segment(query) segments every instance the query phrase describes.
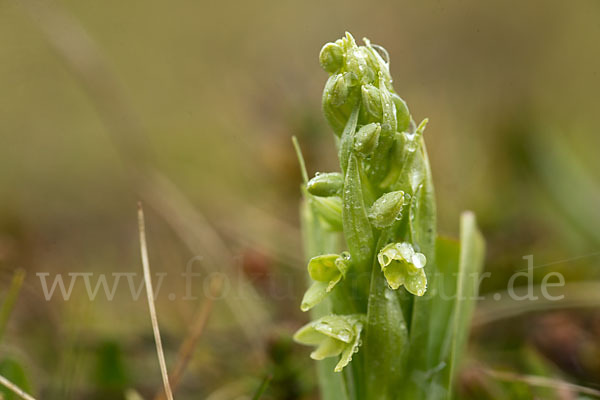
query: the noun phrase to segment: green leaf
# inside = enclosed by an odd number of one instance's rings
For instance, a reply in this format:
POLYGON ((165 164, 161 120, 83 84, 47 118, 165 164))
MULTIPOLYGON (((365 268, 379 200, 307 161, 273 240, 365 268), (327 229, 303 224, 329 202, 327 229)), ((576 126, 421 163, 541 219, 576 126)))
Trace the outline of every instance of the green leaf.
POLYGON ((374 245, 374 238, 373 231, 368 218, 366 208, 364 202, 358 161, 355 155, 351 154, 349 160, 343 192, 343 200, 342 219, 344 234, 349 251, 352 257, 353 262, 362 270, 366 270, 371 264, 374 245))
POLYGON ((446 385, 450 388, 468 337, 471 318, 478 291, 479 276, 483 265, 485 249, 485 243, 481 233, 477 230, 475 215, 470 212, 464 212, 461 217, 461 231, 460 235, 461 245, 459 262, 458 277, 456 285, 456 296, 453 307, 453 315, 449 332, 451 339, 449 350, 447 375, 446 376, 446 385))
POLYGON ((352 112, 346 124, 343 132, 341 138, 339 151, 339 155, 340 165, 343 172, 346 173, 350 156, 353 152, 354 143, 356 132, 358 117, 360 110, 360 103, 357 103, 354 107, 352 112))
MULTIPOLYGON (((371 277, 371 283, 368 303, 367 326, 365 337, 365 369, 367 384, 367 399, 372 400, 396 399, 400 390, 396 385, 398 378, 402 376, 403 366, 408 343, 408 332, 398 297, 394 291, 389 289, 377 261, 374 259, 371 277)), ((381 245, 385 242, 388 234, 383 234, 379 241, 381 245)))
MULTIPOLYGON (((418 251, 424 254, 427 260, 424 270, 428 280, 428 285, 434 286, 437 275, 435 260, 436 219, 436 211, 431 174, 426 149, 423 140, 419 138, 419 146, 414 152, 410 153, 413 161, 409 164, 410 168, 404 171, 400 179, 405 182, 403 189, 412 194, 411 203, 408 209, 408 216, 409 230, 412 243, 418 251)), ((428 364, 427 356, 425 351, 430 333, 429 328, 432 307, 431 302, 434 293, 427 291, 423 296, 414 298, 410 327, 410 349, 408 357, 411 365, 410 373, 406 374, 404 384, 407 398, 416 399, 428 399, 427 387, 421 383, 421 378, 439 366, 428 364)))
POLYGON ((437 242, 436 264, 438 275, 435 284, 435 296, 432 300, 432 312, 430 322, 430 333, 428 345, 428 358, 430 370, 421 375, 420 383, 429 397, 422 398, 451 399, 453 379, 459 364, 469 332, 471 317, 478 291, 479 276, 482 268, 484 253, 484 241, 476 226, 474 214, 466 212, 461 215, 461 242, 440 238, 437 242))

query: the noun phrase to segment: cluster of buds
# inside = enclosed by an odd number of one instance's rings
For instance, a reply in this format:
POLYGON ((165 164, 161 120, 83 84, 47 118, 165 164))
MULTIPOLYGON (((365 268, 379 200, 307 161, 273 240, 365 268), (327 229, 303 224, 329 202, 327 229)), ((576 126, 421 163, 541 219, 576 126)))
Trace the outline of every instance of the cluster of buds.
POLYGON ((344 355, 335 370, 339 371, 350 362, 351 355, 358 350, 359 338, 367 317, 354 311, 366 312, 374 294, 371 273, 375 267, 385 279, 387 290, 397 290, 402 287, 410 294, 420 296, 425 294, 427 283, 425 271, 426 257, 419 250, 419 233, 415 226, 421 224, 418 210, 424 193, 429 191, 427 180, 430 176, 427 158, 424 152, 422 136, 427 120, 417 126, 412 119, 406 104, 394 90, 389 69, 389 57, 386 50, 364 38, 365 46, 358 46, 351 34, 346 33, 345 37, 322 47, 319 59, 324 70, 330 74, 323 93, 322 102, 323 113, 336 136, 341 172, 318 173, 306 183, 303 192, 311 210, 329 230, 342 232, 347 250, 336 254, 319 255, 311 259, 308 266, 309 274, 313 282, 303 298, 301 309, 306 311, 317 305, 332 293, 339 291, 341 295, 331 299, 335 314, 327 317, 354 334, 345 340, 330 331, 322 331, 322 320, 314 321, 300 330, 294 338, 301 343, 320 346, 313 354, 313 358, 344 355), (352 299, 345 298, 351 290, 355 292, 352 299), (344 282, 354 280, 344 288, 344 282))

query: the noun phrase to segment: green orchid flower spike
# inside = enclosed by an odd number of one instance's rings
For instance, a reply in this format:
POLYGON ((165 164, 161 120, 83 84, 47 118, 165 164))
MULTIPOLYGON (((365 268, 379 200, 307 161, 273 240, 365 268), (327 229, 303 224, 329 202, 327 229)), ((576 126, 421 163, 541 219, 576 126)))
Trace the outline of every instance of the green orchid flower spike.
POLYGON ((324 46, 319 57, 320 64, 329 75, 322 95, 322 111, 335 136, 340 170, 317 174, 309 180, 299 146, 295 143, 303 174, 302 230, 308 264, 309 288, 302 299, 301 310, 309 311, 313 321, 301 328, 294 337, 297 342, 317 347, 310 356, 318 362, 318 375, 323 400, 444 400, 452 398, 452 383, 464 344, 477 287, 473 286, 483 260, 483 241, 476 227, 473 215, 467 212, 461 220, 461 242, 436 238, 436 212, 433 183, 424 137, 427 118, 417 126, 406 103, 396 92, 390 73, 390 57, 386 50, 364 38, 364 45, 358 45, 352 35, 346 33, 344 37, 324 46), (438 295, 456 290, 456 298, 438 295))
POLYGON ((365 319, 364 315, 357 314, 355 315, 332 315, 326 316, 310 323, 301 328, 294 336, 294 340, 305 345, 312 345, 318 347, 309 355, 316 360, 322 360, 329 357, 335 357, 341 355, 339 361, 335 367, 335 372, 339 372, 352 361, 352 356, 357 352, 360 345, 360 336, 364 325, 365 319))

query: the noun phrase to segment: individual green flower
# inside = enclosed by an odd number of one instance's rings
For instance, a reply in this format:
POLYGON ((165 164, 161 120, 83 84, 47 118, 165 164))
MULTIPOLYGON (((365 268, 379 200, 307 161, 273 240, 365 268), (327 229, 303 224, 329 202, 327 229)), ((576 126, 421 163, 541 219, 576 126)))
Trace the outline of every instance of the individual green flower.
POLYGON ((427 284, 427 279, 423 268, 426 263, 426 258, 424 254, 416 252, 410 243, 402 242, 404 243, 391 243, 384 247, 378 254, 378 260, 387 281, 392 289, 397 289, 404 284, 407 291, 417 296, 421 296, 425 293, 427 284))
POLYGON ((361 343, 360 338, 361 332, 366 321, 366 316, 362 314, 353 314, 351 315, 330 315, 323 317, 304 326, 297 331, 294 336, 294 340, 300 344, 318 346, 310 355, 314 360, 321 360, 325 358, 341 355, 340 359, 333 371, 340 372, 352 359, 353 354, 357 352, 361 343))
POLYGON ((322 255, 314 257, 309 261, 308 268, 309 275, 314 282, 305 293, 301 306, 302 311, 307 311, 322 301, 329 293, 345 276, 350 264, 350 254, 344 251, 341 255, 333 254, 322 255))

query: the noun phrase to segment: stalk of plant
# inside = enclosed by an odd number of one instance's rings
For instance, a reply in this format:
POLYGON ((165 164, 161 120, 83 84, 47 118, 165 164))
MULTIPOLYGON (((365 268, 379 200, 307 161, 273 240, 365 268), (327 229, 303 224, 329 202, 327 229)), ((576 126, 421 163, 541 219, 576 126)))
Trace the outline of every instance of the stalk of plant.
POLYGON ((320 387, 323 400, 447 399, 452 397, 452 381, 465 344, 484 252, 484 243, 471 213, 464 213, 461 220, 461 242, 436 237, 436 215, 433 183, 423 136, 428 119, 415 124, 406 104, 394 90, 389 68, 389 56, 385 49, 364 39, 365 45, 359 46, 348 32, 345 37, 323 47, 320 54, 321 67, 330 74, 323 93, 322 110, 335 135, 341 172, 318 173, 309 180, 299 148, 295 142, 304 176, 302 214, 303 231, 310 283, 301 304, 302 311, 311 310, 312 321, 294 335, 296 342, 316 347, 310 356, 317 361, 320 387))

